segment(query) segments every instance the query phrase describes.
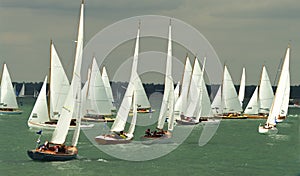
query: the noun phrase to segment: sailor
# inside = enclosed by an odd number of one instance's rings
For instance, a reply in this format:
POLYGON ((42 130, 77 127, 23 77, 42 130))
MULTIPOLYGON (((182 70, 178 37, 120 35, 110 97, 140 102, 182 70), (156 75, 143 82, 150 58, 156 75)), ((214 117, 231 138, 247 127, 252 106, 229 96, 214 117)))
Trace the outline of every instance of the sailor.
POLYGON ((145 136, 151 136, 151 132, 149 128, 145 131, 145 136))
POLYGON ((118 135, 124 139, 128 138, 127 137, 122 130, 121 132, 120 130, 120 135, 118 135))

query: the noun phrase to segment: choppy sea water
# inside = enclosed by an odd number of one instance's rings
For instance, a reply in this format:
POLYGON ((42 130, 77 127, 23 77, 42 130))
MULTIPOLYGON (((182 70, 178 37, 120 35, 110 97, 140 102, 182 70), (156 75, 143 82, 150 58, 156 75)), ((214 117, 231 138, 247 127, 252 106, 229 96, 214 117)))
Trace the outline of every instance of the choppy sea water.
MULTIPOLYGON (((0 153, 0 175, 120 175, 124 176, 129 175, 187 175, 208 176, 222 175, 226 176, 239 175, 259 175, 286 176, 300 175, 300 134, 299 127, 300 109, 294 108, 290 108, 288 118, 283 123, 278 124, 279 134, 272 136, 262 135, 258 134, 257 129, 259 123, 264 123, 265 120, 254 120, 250 119, 242 120, 222 120, 213 138, 205 145, 199 146, 198 141, 203 129, 203 125, 196 126, 185 140, 180 144, 155 144, 143 148, 143 150, 151 149, 158 151, 170 147, 175 147, 171 151, 163 156, 145 161, 130 161, 121 159, 116 156, 111 156, 108 153, 129 147, 120 144, 119 148, 115 146, 107 153, 99 149, 89 140, 85 133, 81 133, 78 146, 79 152, 78 159, 66 162, 37 162, 33 161, 27 156, 26 151, 35 147, 37 138, 36 131, 28 129, 27 124, 27 120, 35 100, 32 98, 22 98, 24 113, 20 115, 0 116, 1 146, 0 153)), ((141 144, 138 136, 142 136, 146 127, 141 124, 136 129, 134 143, 130 144, 134 148, 141 144)), ((43 130, 42 141, 51 137, 52 132, 43 130)), ((150 117, 147 115, 139 115, 139 118, 153 118, 158 117, 158 110, 150 117)), ((134 155, 130 151, 128 157, 134 155)), ((98 127, 104 124, 98 124, 98 127)), ((153 123, 151 127, 156 126, 153 123)))

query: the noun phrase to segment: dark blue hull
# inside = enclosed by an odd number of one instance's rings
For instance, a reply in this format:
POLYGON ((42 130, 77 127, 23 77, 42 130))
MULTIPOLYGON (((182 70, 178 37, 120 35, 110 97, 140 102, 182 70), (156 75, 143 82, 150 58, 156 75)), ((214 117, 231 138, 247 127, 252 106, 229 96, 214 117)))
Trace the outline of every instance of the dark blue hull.
POLYGON ((72 154, 56 153, 56 154, 40 152, 35 150, 28 150, 27 153, 29 157, 33 160, 42 161, 66 161, 76 159, 77 155, 78 154, 72 154))

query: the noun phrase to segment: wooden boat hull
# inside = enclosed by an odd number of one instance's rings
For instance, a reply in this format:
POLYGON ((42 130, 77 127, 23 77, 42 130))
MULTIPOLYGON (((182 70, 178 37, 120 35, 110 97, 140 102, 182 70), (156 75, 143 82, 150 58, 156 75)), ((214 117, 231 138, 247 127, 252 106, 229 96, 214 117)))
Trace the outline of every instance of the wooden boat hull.
POLYGON ((245 116, 222 116, 222 119, 247 119, 247 117, 245 116))
POLYGON ((127 139, 119 138, 121 139, 105 135, 102 135, 100 136, 95 137, 95 141, 100 145, 107 145, 122 144, 126 144, 131 142, 133 137, 125 138, 127 139))
MULTIPOLYGON (((32 122, 27 122, 28 127, 32 129, 43 129, 54 130, 56 128, 56 124, 39 123, 32 122)), ((91 128, 95 125, 94 124, 91 124, 87 125, 81 125, 81 128, 91 128)), ((74 125, 70 125, 69 130, 75 130, 76 126, 74 125)))
MULTIPOLYGON (((155 110, 153 109, 146 108, 148 109, 138 109, 137 112, 140 113, 151 113, 155 112, 155 110)), ((134 113, 132 112, 134 111, 130 110, 130 114, 134 113)))
POLYGON ((258 132, 261 134, 277 134, 278 133, 278 129, 276 127, 266 128, 264 126, 260 125, 258 129, 258 132))
POLYGON ((283 122, 286 118, 286 116, 280 116, 277 120, 276 118, 276 122, 279 123, 283 122))
POLYGON ((269 117, 266 115, 258 115, 252 114, 254 115, 247 114, 245 114, 243 115, 249 119, 266 119, 269 117))
POLYGON ((77 152, 73 153, 64 153, 46 152, 41 152, 37 150, 28 150, 27 153, 29 157, 33 160, 38 161, 66 161, 76 159, 77 155, 77 152))

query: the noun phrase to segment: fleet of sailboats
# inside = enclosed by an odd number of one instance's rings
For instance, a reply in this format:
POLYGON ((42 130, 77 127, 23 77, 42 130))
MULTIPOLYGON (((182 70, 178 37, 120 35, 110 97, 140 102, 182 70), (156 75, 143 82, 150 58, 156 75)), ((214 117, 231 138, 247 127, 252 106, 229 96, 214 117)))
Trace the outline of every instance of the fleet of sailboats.
MULTIPOLYGON (((91 66, 88 71, 88 79, 82 88, 81 78, 81 66, 83 59, 84 31, 84 0, 81 4, 73 75, 70 83, 63 68, 53 42, 51 40, 50 50, 49 93, 47 87, 48 75, 45 78, 27 123, 30 128, 45 129, 54 129, 50 140, 32 150, 27 151, 28 156, 33 160, 46 161, 63 161, 75 159, 78 153, 77 146, 81 128, 93 127, 93 123, 86 126, 81 123, 83 118, 92 118, 96 121, 108 122, 104 117, 111 117, 115 111, 117 116, 113 121, 109 134, 102 134, 94 137, 95 142, 102 145, 111 144, 123 144, 130 143, 134 137, 135 128, 138 118, 138 113, 150 113, 154 111, 152 108, 140 78, 137 71, 139 54, 140 30, 140 22, 139 24, 136 39, 130 79, 124 96, 118 110, 116 109, 113 94, 107 72, 104 66, 101 73, 95 57, 92 60, 91 66), (69 129, 74 129, 73 137, 70 145, 65 145, 69 129), (128 130, 125 132, 127 122, 128 130), (131 120, 129 117, 132 112, 131 120)), ((224 65, 223 80, 212 103, 204 80, 206 57, 203 58, 202 69, 199 60, 195 57, 193 68, 187 55, 181 82, 177 83, 175 90, 172 75, 172 28, 171 20, 169 25, 164 92, 157 123, 156 129, 151 133, 150 129, 147 129, 142 139, 170 139, 176 125, 195 125, 201 122, 220 117, 224 119, 267 118, 265 124, 258 125, 258 133, 263 134, 274 134, 278 133, 277 123, 281 122, 287 117, 290 93, 290 73, 289 66, 291 50, 288 45, 285 55, 275 95, 265 66, 263 66, 259 83, 255 88, 251 98, 243 112, 245 101, 246 73, 243 67, 239 91, 238 95, 226 65, 224 65), (165 128, 167 121, 167 130, 165 128)), ((22 112, 18 107, 15 91, 6 64, 4 64, 1 81, 0 96, 0 114, 18 114, 22 112)), ((24 83, 18 96, 25 97, 25 85, 24 83)))

